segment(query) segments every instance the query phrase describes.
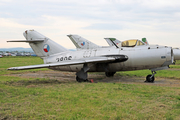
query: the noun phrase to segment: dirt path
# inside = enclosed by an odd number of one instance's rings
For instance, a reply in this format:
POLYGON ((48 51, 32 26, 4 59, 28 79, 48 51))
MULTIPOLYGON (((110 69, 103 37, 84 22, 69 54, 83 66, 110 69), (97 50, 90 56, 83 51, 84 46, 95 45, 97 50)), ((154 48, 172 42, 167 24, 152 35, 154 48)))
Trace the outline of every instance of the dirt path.
MULTIPOLYGON (((150 85, 163 86, 180 87, 180 80, 164 78, 156 78, 154 83, 147 83, 143 81, 145 81, 145 77, 136 77, 120 76, 115 74, 115 76, 113 77, 106 77, 104 73, 90 73, 88 74, 88 78, 89 80, 93 79, 94 83, 100 82, 115 83, 133 84, 143 84, 150 85)), ((63 72, 48 70, 50 71, 40 71, 33 73, 31 72, 19 74, 12 74, 7 76, 18 76, 24 78, 47 78, 51 80, 57 80, 58 82, 65 83, 72 82, 76 82, 76 76, 74 72, 63 72)))

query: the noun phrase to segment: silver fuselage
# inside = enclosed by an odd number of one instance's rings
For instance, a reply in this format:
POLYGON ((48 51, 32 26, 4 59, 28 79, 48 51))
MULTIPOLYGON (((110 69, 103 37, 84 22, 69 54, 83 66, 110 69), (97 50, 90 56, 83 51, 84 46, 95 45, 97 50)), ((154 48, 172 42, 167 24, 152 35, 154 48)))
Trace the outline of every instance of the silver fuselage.
MULTIPOLYGON (((113 48, 115 47, 109 48, 103 48, 89 49, 74 51, 69 51, 63 52, 46 57, 43 58, 45 64, 51 63, 55 63, 70 60, 80 59, 90 57, 94 57, 108 55, 126 55, 128 58, 128 60, 123 62, 109 63, 100 63, 91 65, 90 63, 87 65, 91 66, 89 70, 87 71, 92 72, 107 72, 126 71, 137 70, 157 68, 167 66, 173 63, 174 59, 173 52, 171 47, 161 46, 150 46, 147 45, 143 46, 129 47, 113 48)), ((62 71, 66 71, 77 72, 81 70, 82 67, 83 69, 83 64, 78 64, 80 65, 70 65, 64 66, 50 67, 50 69, 62 71)))

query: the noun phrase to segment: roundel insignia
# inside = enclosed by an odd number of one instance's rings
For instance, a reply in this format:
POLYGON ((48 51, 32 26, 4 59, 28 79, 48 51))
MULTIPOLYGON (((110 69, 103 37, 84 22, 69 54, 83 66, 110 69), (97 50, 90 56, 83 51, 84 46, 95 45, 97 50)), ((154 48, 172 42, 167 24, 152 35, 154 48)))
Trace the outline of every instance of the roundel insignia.
POLYGON ((85 44, 85 42, 82 42, 81 45, 84 46, 85 44))
POLYGON ((49 52, 50 48, 49 45, 45 44, 43 48, 44 52, 49 52))

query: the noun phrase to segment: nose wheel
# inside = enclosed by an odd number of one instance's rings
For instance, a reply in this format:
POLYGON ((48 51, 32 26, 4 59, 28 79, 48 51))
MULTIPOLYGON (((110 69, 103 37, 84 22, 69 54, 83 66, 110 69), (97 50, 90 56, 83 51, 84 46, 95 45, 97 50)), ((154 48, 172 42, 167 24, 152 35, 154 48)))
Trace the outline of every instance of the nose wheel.
POLYGON ((145 83, 146 82, 153 83, 155 79, 154 75, 157 73, 154 71, 152 71, 152 75, 147 75, 145 83))
POLYGON ((149 82, 153 83, 155 78, 154 79, 154 75, 152 78, 152 75, 147 75, 146 80, 145 82, 149 82))

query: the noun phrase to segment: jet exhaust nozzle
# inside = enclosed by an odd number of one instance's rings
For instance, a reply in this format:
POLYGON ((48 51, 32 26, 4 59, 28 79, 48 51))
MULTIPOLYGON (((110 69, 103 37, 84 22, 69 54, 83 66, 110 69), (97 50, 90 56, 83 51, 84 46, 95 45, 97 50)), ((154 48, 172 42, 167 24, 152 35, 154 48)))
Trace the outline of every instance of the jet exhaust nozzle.
POLYGON ((173 48, 174 60, 180 60, 180 49, 178 48, 174 49, 173 48))

